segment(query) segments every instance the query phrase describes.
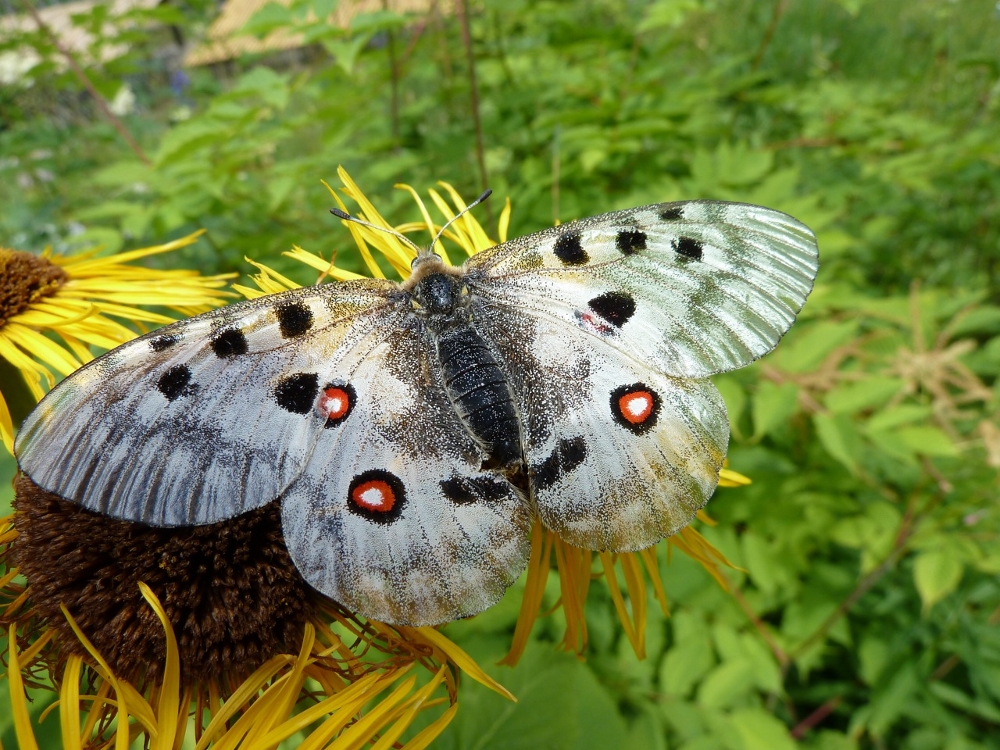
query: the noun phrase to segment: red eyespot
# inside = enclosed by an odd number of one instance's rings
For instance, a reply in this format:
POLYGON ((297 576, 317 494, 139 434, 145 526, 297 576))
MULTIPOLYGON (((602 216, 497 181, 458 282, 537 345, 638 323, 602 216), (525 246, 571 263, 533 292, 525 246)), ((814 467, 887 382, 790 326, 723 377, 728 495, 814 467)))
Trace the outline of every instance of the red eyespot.
POLYGON ((623 418, 633 424, 641 424, 646 421, 653 410, 654 404, 653 398, 651 393, 647 391, 641 391, 624 395, 619 398, 619 409, 623 418))
POLYGON ((319 414, 327 419, 326 427, 330 427, 340 423, 349 415, 353 408, 356 400, 356 394, 354 388, 348 384, 330 384, 322 389, 317 405, 317 410, 319 414))
POLYGON ((405 503, 405 489, 401 480, 390 472, 378 469, 372 469, 356 475, 349 484, 347 509, 352 512, 370 521, 383 524, 390 523, 399 517, 405 503))
POLYGON ((616 388, 611 395, 611 404, 612 416, 618 424, 637 434, 641 434, 652 428, 656 421, 660 406, 660 400, 658 394, 643 383, 636 383, 616 388))
POLYGON ((396 501, 395 493, 388 483, 381 480, 370 480, 359 485, 352 490, 351 497, 354 503, 360 507, 373 511, 387 512, 392 509, 396 501))

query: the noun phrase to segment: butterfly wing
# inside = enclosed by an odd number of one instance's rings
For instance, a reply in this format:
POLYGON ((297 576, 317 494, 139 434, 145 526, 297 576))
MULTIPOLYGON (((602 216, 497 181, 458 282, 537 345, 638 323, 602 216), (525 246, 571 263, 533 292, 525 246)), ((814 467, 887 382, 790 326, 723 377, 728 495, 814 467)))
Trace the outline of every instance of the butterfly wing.
POLYGON ((524 448, 528 464, 532 495, 544 524, 567 542, 581 548, 620 551, 640 550, 684 528, 714 492, 727 447, 729 428, 724 402, 710 380, 669 377, 652 369, 641 359, 630 357, 579 328, 555 325, 545 317, 492 299, 476 317, 482 334, 495 344, 505 364, 508 381, 523 412, 524 448))
POLYGON ((283 496, 282 513, 285 540, 297 568, 313 586, 354 610, 381 621, 414 625, 437 624, 477 613, 495 603, 527 564, 532 514, 527 500, 501 475, 482 468, 486 457, 463 426, 442 385, 438 363, 429 356, 434 346, 421 331, 400 327, 360 361, 342 360, 332 380, 355 393, 355 407, 342 423, 323 431, 301 475, 283 496))
POLYGON ((642 207, 573 222, 506 243, 473 257, 466 265, 468 285, 478 307, 474 316, 482 333, 496 345, 524 416, 524 440, 533 496, 545 525, 570 543, 584 548, 627 551, 644 548, 684 527, 714 491, 728 442, 728 419, 719 392, 703 376, 744 366, 771 349, 793 321, 810 290, 818 266, 815 238, 805 226, 783 213, 749 205, 698 201, 642 207))
POLYGON ((300 474, 324 428, 325 419, 317 415, 308 387, 318 364, 377 344, 392 305, 395 284, 371 281, 308 288, 240 303, 174 324, 123 345, 79 370, 56 386, 24 422, 15 445, 20 468, 41 487, 92 510, 118 518, 162 526, 201 524, 227 519, 272 501, 300 474))
POLYGON ((470 281, 482 292, 516 300, 517 306, 554 322, 582 327, 624 353, 646 362, 659 372, 681 377, 700 377, 744 366, 771 350, 791 325, 811 289, 819 263, 815 238, 809 229, 788 215, 761 207, 735 203, 696 201, 651 205, 572 222, 502 244, 473 257, 466 265, 470 281))
POLYGON ((413 324, 409 302, 392 283, 372 281, 308 288, 243 303, 169 326, 118 348, 63 381, 25 422, 15 447, 21 467, 39 486, 97 512, 154 525, 188 525, 222 521, 281 497, 285 542, 302 576, 317 589, 365 616, 397 624, 435 624, 476 613, 495 603, 527 564, 531 515, 526 499, 507 480, 481 468, 486 457, 460 422, 445 393, 426 333, 413 324))

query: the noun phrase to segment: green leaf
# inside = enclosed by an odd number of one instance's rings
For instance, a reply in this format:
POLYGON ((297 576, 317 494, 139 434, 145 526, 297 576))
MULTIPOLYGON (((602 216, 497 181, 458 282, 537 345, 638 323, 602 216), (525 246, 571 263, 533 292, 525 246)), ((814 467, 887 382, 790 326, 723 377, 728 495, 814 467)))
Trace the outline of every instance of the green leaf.
POLYGON ((167 166, 179 161, 196 151, 217 144, 229 130, 229 124, 200 118, 179 125, 168 132, 161 141, 159 149, 153 162, 159 167, 167 166))
POLYGON ((276 72, 270 68, 263 66, 257 66, 241 76, 234 87, 224 98, 231 101, 240 97, 248 95, 259 97, 261 101, 280 110, 285 108, 289 99, 288 76, 276 72))
POLYGON ((728 417, 734 434, 740 438, 739 421, 746 406, 747 398, 746 390, 735 378, 723 375, 711 378, 719 390, 727 407, 728 417))
POLYGON ((754 439, 758 440, 780 425, 784 425, 796 412, 798 404, 798 387, 792 383, 786 383, 778 385, 770 381, 761 381, 756 392, 753 397, 752 408, 754 427, 754 439))
POLYGON ((938 428, 929 426, 914 426, 901 429, 896 432, 901 442, 910 447, 916 452, 929 456, 936 456, 953 457, 959 454, 958 449, 947 435, 938 428))
POLYGON ((866 426, 869 431, 878 431, 887 430, 902 425, 925 419, 933 413, 931 407, 911 404, 902 404, 885 410, 874 415, 867 421, 866 426))
POLYGON ((747 659, 739 658, 722 663, 710 672, 700 686, 697 696, 698 703, 706 707, 719 708, 724 708, 732 705, 744 696, 753 688, 754 682, 753 663, 747 659))
POLYGON ((778 347, 768 360, 770 364, 785 371, 794 373, 811 371, 818 367, 831 352, 850 341, 857 335, 858 323, 854 320, 843 322, 824 322, 792 329, 792 335, 778 347))
POLYGON ((860 666, 859 673, 862 679, 869 685, 876 685, 889 661, 890 644, 875 634, 869 634, 862 638, 857 651, 860 666))
POLYGON ((311 4, 313 12, 318 19, 326 19, 333 14, 339 4, 337 0, 312 0, 311 4))
POLYGON ((924 611, 928 612, 934 605, 956 589, 962 577, 964 565, 954 554, 944 549, 921 552, 914 562, 914 581, 923 604, 924 611))
POLYGON ((788 728, 780 721, 771 714, 761 709, 754 708, 735 711, 729 716, 730 723, 734 726, 743 742, 743 750, 796 750, 796 744, 791 737, 788 728))
POLYGON ((347 40, 331 39, 322 41, 324 47, 333 58, 338 66, 348 75, 352 74, 358 56, 367 43, 368 38, 365 34, 347 40))
POLYGON ((688 15, 699 8, 698 0, 657 0, 646 8, 645 16, 635 28, 639 33, 676 27, 685 21, 688 15))
POLYGON ((904 662, 888 678, 880 682, 872 692, 868 725, 871 732, 878 737, 883 736, 889 729, 907 710, 912 703, 914 694, 923 682, 917 673, 916 666, 911 662, 904 662))
POLYGON ((293 20, 292 14, 288 8, 278 2, 269 2, 254 14, 241 28, 242 33, 263 38, 275 30, 284 28, 292 24, 293 20))
POLYGON ((777 592, 780 585, 788 581, 788 577, 785 572, 785 564, 777 553, 775 543, 751 531, 742 535, 741 540, 743 551, 743 561, 753 583, 765 593, 772 594, 777 592))
POLYGON ((828 409, 835 414, 851 414, 864 409, 883 404, 894 396, 903 387, 905 383, 902 379, 876 376, 870 376, 861 381, 845 385, 837 386, 826 394, 825 403, 828 409))
POLYGON ((703 619, 683 610, 676 613, 671 620, 674 636, 673 644, 667 651, 660 665, 659 680, 661 689, 669 695, 682 696, 687 695, 691 688, 709 672, 716 662, 703 619))
POLYGON ((978 334, 993 334, 1000 333, 1000 306, 983 304, 969 311, 950 327, 950 332, 953 337, 963 337, 978 334))
POLYGON ((861 449, 861 442, 856 428, 850 418, 844 415, 838 415, 814 414, 813 419, 820 442, 828 453, 852 472, 856 472, 861 449))
POLYGON ((125 185, 131 185, 144 182, 150 178, 151 174, 150 167, 140 162, 134 161, 125 161, 115 163, 98 171, 92 178, 94 183, 98 185, 113 187, 125 185))

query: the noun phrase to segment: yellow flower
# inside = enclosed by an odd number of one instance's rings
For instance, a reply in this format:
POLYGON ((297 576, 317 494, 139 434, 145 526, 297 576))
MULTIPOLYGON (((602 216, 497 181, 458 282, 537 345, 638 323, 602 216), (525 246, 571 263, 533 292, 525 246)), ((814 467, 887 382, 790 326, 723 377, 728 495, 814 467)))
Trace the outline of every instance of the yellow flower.
MULTIPOLYGON (((0 247, 0 374, 4 375, 0 392, 0 438, 8 451, 12 451, 14 423, 8 399, 16 399, 20 380, 36 403, 54 383, 57 376, 66 376, 94 357, 90 348, 110 349, 134 337, 138 332, 119 320, 131 322, 144 333, 148 325, 156 326, 171 322, 172 318, 140 307, 149 305, 166 307, 186 317, 222 304, 231 294, 221 289, 229 275, 203 277, 195 271, 153 269, 132 263, 142 258, 179 249, 195 242, 201 231, 170 243, 101 257, 96 249, 64 257, 46 252, 41 256, 0 247)), ((15 403, 16 416, 22 417, 33 404, 15 403)))
MULTIPOLYGON (((34 488, 31 502, 22 488, 31 481, 18 478, 19 516, 35 540, 16 530, 13 515, 0 520, 0 654, 4 652, 12 704, 0 714, 12 716, 20 748, 37 748, 25 689, 59 689, 58 710, 65 748, 128 747, 141 734, 151 748, 180 746, 185 733, 193 731, 197 747, 266 748, 294 735, 318 747, 348 748, 374 741, 377 748, 392 748, 419 712, 437 707, 439 716, 405 744, 413 750, 427 746, 453 718, 459 672, 511 697, 458 647, 432 628, 394 627, 361 619, 318 595, 294 611, 305 611, 297 653, 275 655, 261 664, 248 665, 243 681, 233 680, 241 665, 213 674, 192 676, 180 657, 192 644, 178 643, 176 628, 152 589, 140 580, 136 584, 146 608, 112 627, 96 629, 86 604, 110 579, 69 592, 65 584, 88 583, 91 561, 63 563, 59 547, 31 560, 51 537, 86 557, 95 547, 72 536, 74 524, 91 540, 116 523, 115 539, 161 540, 170 533, 97 516, 34 488), (47 601, 48 612, 39 607, 40 593, 19 575, 15 560, 27 571, 66 568, 68 572, 46 578, 44 585, 62 584, 74 607, 61 606, 62 597, 47 601), (128 655, 158 650, 142 639, 162 640, 163 661, 149 664, 128 655), (87 526, 67 522, 69 512, 59 504, 90 518, 87 526), (152 617, 160 632, 128 630, 152 617), (111 652, 96 648, 84 630, 100 637, 111 652), (121 635, 120 642, 108 644, 108 631, 121 635), (90 617, 89 629, 76 622, 79 616, 90 617), (417 678, 420 669, 430 670, 430 680, 417 678), (447 698, 433 696, 443 684, 447 698), (37 517, 27 525, 26 513, 37 517)), ((0 250, 0 355, 23 380, 30 401, 37 401, 54 382, 92 358, 91 347, 111 348, 171 318, 139 308, 139 304, 159 305, 189 316, 209 309, 233 294, 220 290, 226 276, 202 277, 192 271, 157 271, 129 264, 136 259, 189 245, 197 234, 172 243, 99 259, 93 251, 65 258, 0 250), (133 322, 139 332, 118 321, 133 322)), ((110 607, 121 621, 132 605, 127 584, 114 590, 110 607)), ((0 400, 0 421, 8 450, 13 442, 13 422, 6 400, 0 400)), ((169 557, 153 557, 153 568, 168 564, 169 557)), ((274 556, 262 562, 274 574, 274 556)), ((135 572, 114 573, 118 580, 135 572)))
MULTIPOLYGON (((373 742, 375 748, 392 748, 419 712, 443 703, 431 696, 443 684, 452 704, 403 746, 409 750, 425 749, 455 716, 458 669, 509 698, 510 694, 487 676, 465 653, 434 629, 394 628, 376 623, 363 623, 331 606, 320 610, 306 625, 298 654, 277 655, 259 667, 224 700, 215 682, 187 686, 182 680, 177 639, 165 610, 150 588, 140 583, 141 594, 163 626, 167 644, 162 680, 142 691, 116 675, 64 608, 63 613, 91 659, 70 653, 58 675, 60 722, 64 748, 80 749, 128 748, 138 733, 145 736, 149 747, 168 749, 181 746, 192 727, 197 748, 268 749, 289 738, 297 737, 301 746, 345 750, 373 742), (417 664, 433 673, 420 687, 413 669, 417 664), (311 706, 299 707, 302 696, 312 697, 311 706), (91 694, 80 693, 83 685, 91 694)), ((54 631, 47 630, 29 646, 21 648, 14 624, 9 627, 7 654, 13 724, 20 749, 38 750, 26 697, 24 675, 36 673, 54 631)), ((0 524, 0 546, 9 545, 16 535, 9 522, 0 524)), ((0 591, 9 596, 13 570, 0 580, 0 591)), ((16 598, 24 602, 27 591, 16 598)))
MULTIPOLYGON (((65 609, 63 615, 85 651, 59 652, 57 629, 39 621, 32 609, 31 592, 9 567, 9 551, 18 534, 8 519, 0 521, 0 621, 10 623, 7 659, 15 726, 21 748, 35 748, 24 691, 25 682, 38 682, 48 674, 60 685, 59 713, 65 748, 127 746, 143 734, 150 747, 178 747, 192 726, 197 748, 224 747, 265 748, 290 738, 304 746, 348 748, 371 742, 379 749, 394 747, 418 712, 450 702, 427 727, 404 746, 413 750, 427 746, 455 716, 457 682, 460 672, 509 697, 511 696, 436 628, 395 627, 359 618, 326 599, 315 599, 296 654, 273 656, 237 686, 218 679, 184 680, 175 628, 151 589, 142 584, 142 597, 160 622, 165 640, 165 657, 154 673, 158 679, 134 685, 118 677, 65 609), (417 681, 416 668, 429 669, 432 679, 417 681), (434 692, 443 684, 448 697, 434 698, 434 692)), ((637 654, 644 656, 648 585, 665 613, 667 608, 657 547, 621 555, 572 548, 536 521, 520 615, 506 664, 516 663, 538 616, 554 558, 566 623, 564 647, 581 653, 587 642, 584 602, 592 579, 605 579, 625 632, 637 654)), ((370 276, 408 275, 415 248, 395 235, 347 222, 370 276)), ((425 231, 430 239, 466 205, 452 186, 442 183, 443 193, 431 189, 430 198, 444 219, 435 223, 419 195, 406 185, 424 220, 395 227, 402 235, 425 231)), ((725 587, 720 567, 730 563, 697 531, 689 526, 659 547, 667 553, 674 548, 698 561, 725 587)), ((50 338, 16 344, 39 360, 25 376, 36 397, 52 379, 50 368, 63 375, 72 368, 53 353, 50 338)), ((468 256, 495 244, 472 215, 465 214, 442 235, 468 256)), ((250 299, 299 286, 261 263, 250 261, 257 269, 256 288, 234 285, 234 289, 250 299)), ((296 246, 288 255, 316 270, 320 280, 359 278, 329 261, 296 246)), ((361 207, 356 215, 377 226, 392 229, 342 169, 343 193, 361 207)), ((89 355, 88 344, 102 345, 69 326, 79 321, 62 319, 62 327, 48 326, 64 339, 79 364, 89 355)), ((52 279, 59 288, 30 300, 34 313, 43 300, 54 300, 69 283, 68 279, 52 279)), ((505 242, 511 213, 509 200, 501 213, 496 239, 505 242)), ((750 480, 723 468, 719 486, 738 486, 750 480)), ((449 263, 448 249, 440 242, 434 249, 449 263)), ((117 308, 87 313, 119 315, 117 308)), ((347 210, 339 196, 330 189, 340 209, 347 210)), ((86 295, 72 298, 87 307, 86 295)), ((700 512, 699 519, 711 525, 713 521, 700 512)), ((133 334, 121 325, 125 339, 133 334)), ((100 273, 89 277, 96 286, 100 273)), ((147 323, 166 322, 144 317, 147 323)))

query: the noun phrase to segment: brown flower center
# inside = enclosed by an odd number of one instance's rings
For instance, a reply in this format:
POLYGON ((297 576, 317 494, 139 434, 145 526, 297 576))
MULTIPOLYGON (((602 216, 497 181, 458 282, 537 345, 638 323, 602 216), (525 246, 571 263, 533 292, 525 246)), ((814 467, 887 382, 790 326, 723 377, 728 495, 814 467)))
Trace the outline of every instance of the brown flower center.
POLYGON ((6 321, 28 308, 31 304, 44 297, 55 293, 68 277, 66 271, 44 258, 30 253, 0 248, 0 326, 4 325, 6 321))
MULTIPOLYGON (((312 611, 313 594, 290 559, 281 534, 280 508, 277 502, 222 523, 196 527, 155 528, 101 516, 44 491, 23 474, 16 478, 15 525, 19 534, 11 548, 12 561, 28 581, 33 614, 42 617, 59 635, 61 654, 84 652, 59 608, 64 605, 116 674, 137 684, 160 679, 167 645, 163 627, 140 593, 138 582, 143 580, 156 593, 170 618, 179 646, 183 683, 214 679, 219 686, 234 685, 268 659, 280 653, 296 653, 300 647, 304 624, 312 611)), ((26 615, 19 610, 10 619, 0 615, 0 625, 21 619, 26 615)))

